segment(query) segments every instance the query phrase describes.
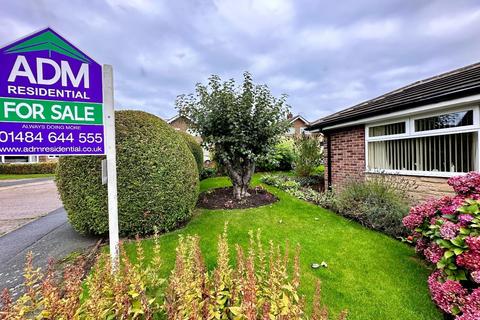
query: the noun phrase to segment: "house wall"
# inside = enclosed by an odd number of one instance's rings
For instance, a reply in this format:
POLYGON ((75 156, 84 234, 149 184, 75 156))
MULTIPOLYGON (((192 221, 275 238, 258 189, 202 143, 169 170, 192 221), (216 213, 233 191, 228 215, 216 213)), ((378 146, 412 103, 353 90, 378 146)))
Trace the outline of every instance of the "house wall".
POLYGON ((303 121, 300 119, 296 119, 292 124, 292 126, 295 130, 295 136, 300 136, 301 134, 301 129, 302 127, 305 128, 307 127, 307 124, 303 121))
POLYGON ((39 162, 58 162, 58 158, 50 158, 47 156, 39 156, 39 162))
POLYGON ((448 178, 434 177, 405 176, 403 178, 415 181, 417 188, 410 191, 411 197, 418 201, 422 201, 432 197, 438 198, 447 195, 454 195, 453 188, 447 184, 448 178))
MULTIPOLYGON (((351 179, 361 178, 362 179, 366 176, 375 176, 375 174, 365 174, 365 130, 363 125, 328 132, 325 136, 325 159, 328 159, 328 146, 327 139, 330 139, 332 152, 331 156, 332 178, 332 185, 334 189, 338 189, 351 179)), ((417 176, 408 176, 398 175, 398 177, 413 182, 413 187, 409 192, 413 200, 419 202, 427 199, 431 197, 440 197, 453 194, 452 188, 447 184, 448 178, 417 176)), ((328 184, 328 164, 325 165, 325 180, 328 184)))
MULTIPOLYGON (((363 179, 365 175, 365 130, 363 125, 361 125, 328 132, 328 133, 324 135, 325 159, 329 159, 328 153, 331 152, 330 158, 331 166, 332 187, 336 189, 340 188, 351 179, 363 179), (327 149, 330 144, 331 150, 327 149), (330 139, 330 143, 328 143, 328 139, 330 139)), ((325 167, 325 180, 328 185, 328 162, 325 167)))
POLYGON ((189 124, 188 124, 186 119, 182 117, 180 117, 170 123, 170 125, 178 130, 180 130, 186 132, 189 127, 189 124))

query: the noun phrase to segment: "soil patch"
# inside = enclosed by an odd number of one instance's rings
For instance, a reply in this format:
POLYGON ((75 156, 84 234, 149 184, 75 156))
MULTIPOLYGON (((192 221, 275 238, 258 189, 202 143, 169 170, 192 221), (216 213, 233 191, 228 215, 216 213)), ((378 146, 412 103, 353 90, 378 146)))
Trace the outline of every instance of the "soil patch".
POLYGON ((199 197, 197 205, 198 207, 208 209, 241 209, 257 207, 270 204, 278 201, 278 198, 261 187, 257 187, 248 190, 250 195, 241 200, 237 200, 233 198, 233 190, 232 186, 227 188, 220 188, 212 189, 202 193, 199 197))

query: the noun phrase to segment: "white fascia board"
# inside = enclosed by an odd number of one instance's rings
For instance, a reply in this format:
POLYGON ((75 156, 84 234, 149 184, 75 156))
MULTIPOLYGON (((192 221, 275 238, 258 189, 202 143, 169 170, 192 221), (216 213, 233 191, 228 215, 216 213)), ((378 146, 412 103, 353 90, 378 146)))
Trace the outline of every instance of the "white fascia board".
POLYGON ((173 117, 165 121, 169 124, 178 119, 180 116, 178 113, 177 115, 176 115, 173 117))
POLYGON ((336 125, 323 128, 322 130, 328 130, 347 127, 379 121, 386 120, 403 116, 408 116, 424 112, 448 107, 452 107, 471 103, 480 101, 480 94, 476 94, 478 95, 473 95, 462 98, 455 99, 426 105, 415 108, 394 112, 388 114, 376 116, 368 118, 360 119, 361 120, 347 122, 336 125))

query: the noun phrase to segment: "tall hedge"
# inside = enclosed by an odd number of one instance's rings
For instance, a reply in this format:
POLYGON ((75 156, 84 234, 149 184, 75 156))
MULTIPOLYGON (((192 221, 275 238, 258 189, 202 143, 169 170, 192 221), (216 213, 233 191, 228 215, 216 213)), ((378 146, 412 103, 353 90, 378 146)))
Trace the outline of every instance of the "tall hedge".
MULTIPOLYGON (((116 111, 116 133, 119 223, 120 235, 125 236, 151 233, 156 226, 160 231, 172 230, 190 218, 199 194, 199 183, 197 167, 193 156, 186 144, 173 128, 156 116, 141 111, 116 111)), ((101 184, 101 157, 91 156, 61 157, 56 171, 56 183, 70 221, 75 230, 83 234, 105 234, 108 230, 107 197, 107 187, 101 184)))
POLYGON ((204 166, 204 157, 203 150, 200 144, 195 140, 193 136, 187 133, 182 131, 178 131, 181 135, 192 153, 195 159, 197 166, 199 172, 201 172, 204 166))
POLYGON ((57 164, 56 162, 45 162, 43 163, 12 163, 0 164, 0 174, 50 174, 55 173, 56 168, 57 164))

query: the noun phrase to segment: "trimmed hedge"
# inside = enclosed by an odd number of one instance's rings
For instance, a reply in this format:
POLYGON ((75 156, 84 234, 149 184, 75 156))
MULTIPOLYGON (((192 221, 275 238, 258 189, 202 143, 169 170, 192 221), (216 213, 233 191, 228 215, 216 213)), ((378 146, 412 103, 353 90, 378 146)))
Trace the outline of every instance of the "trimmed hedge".
MULTIPOLYGON (((156 116, 141 111, 116 111, 116 120, 117 170, 118 183, 119 227, 121 236, 132 236, 138 234, 147 234, 153 232, 156 227, 160 232, 174 229, 190 218, 198 197, 199 189, 199 176, 193 155, 183 140, 172 127, 156 116)), ((56 180, 59 192, 70 221, 75 230, 83 234, 104 234, 108 232, 107 187, 101 184, 101 157, 89 156, 81 157, 61 157, 58 166, 56 180)))
POLYGON ((181 131, 176 131, 180 133, 189 148, 193 155, 195 159, 197 166, 199 172, 202 172, 204 165, 204 157, 203 150, 200 144, 195 140, 193 136, 185 132, 181 131))
POLYGON ((5 164, 0 164, 0 174, 54 174, 58 163, 54 162, 46 162, 44 163, 39 163, 5 164))

